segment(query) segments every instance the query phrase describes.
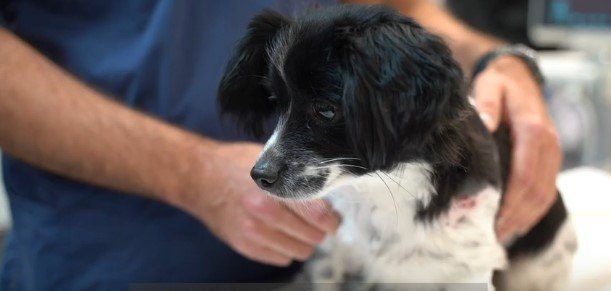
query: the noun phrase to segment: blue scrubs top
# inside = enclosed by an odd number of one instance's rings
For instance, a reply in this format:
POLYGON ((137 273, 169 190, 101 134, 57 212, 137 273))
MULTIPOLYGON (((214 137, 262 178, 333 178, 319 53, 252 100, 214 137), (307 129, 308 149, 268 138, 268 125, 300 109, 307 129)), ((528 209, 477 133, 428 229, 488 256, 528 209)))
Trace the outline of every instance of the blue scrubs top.
MULTIPOLYGON (((216 104, 216 89, 230 53, 253 15, 265 8, 272 8, 287 14, 298 14, 306 8, 327 4, 333 0, 308 1, 288 0, 220 0, 165 1, 145 0, 114 1, 98 0, 0 0, 0 24, 12 31, 50 59, 93 87, 126 104, 176 125, 211 138, 227 140, 246 139, 230 124, 220 125, 216 104)), ((252 262, 234 252, 211 234, 201 223, 179 210, 155 201, 81 183, 33 167, 6 155, 3 160, 4 178, 9 197, 14 225, 7 242, 0 281, 0 290, 125 290, 131 282, 249 282, 274 281, 293 272, 295 268, 281 269, 252 262)))

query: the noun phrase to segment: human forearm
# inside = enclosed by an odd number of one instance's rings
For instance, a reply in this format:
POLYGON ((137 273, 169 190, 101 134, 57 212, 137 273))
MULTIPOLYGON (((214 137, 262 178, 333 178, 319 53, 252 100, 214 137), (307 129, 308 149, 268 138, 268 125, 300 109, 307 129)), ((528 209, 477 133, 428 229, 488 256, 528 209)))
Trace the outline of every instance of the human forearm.
POLYGON ((199 137, 168 125, 119 104, 86 86, 62 70, 7 31, 0 29, 0 146, 8 153, 26 162, 59 174, 98 185, 148 196, 174 203, 180 197, 169 197, 173 195, 182 195, 182 188, 191 171, 201 174, 200 180, 205 180, 212 172, 205 170, 206 164, 196 164, 214 151, 217 143, 199 137), (192 167, 201 167, 197 171, 192 167))

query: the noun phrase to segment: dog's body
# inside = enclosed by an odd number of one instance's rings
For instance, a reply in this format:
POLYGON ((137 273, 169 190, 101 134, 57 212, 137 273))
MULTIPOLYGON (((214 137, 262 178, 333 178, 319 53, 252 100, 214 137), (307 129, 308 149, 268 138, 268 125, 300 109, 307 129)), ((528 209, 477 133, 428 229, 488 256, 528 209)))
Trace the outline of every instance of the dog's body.
POLYGON ((423 206, 433 206, 436 193, 432 178, 434 172, 429 164, 423 163, 406 163, 397 170, 388 173, 382 172, 345 183, 351 185, 338 188, 327 196, 344 220, 336 235, 328 237, 320 247, 319 253, 307 266, 308 275, 313 282, 344 282, 349 278, 368 283, 492 283, 493 273, 497 270, 495 285, 501 290, 559 290, 566 285, 575 249, 575 236, 570 220, 566 219, 560 199, 541 224, 552 232, 545 234, 531 232, 530 239, 521 238, 510 246, 512 256, 508 256, 508 249, 498 242, 493 227, 502 192, 492 184, 468 184, 451 199, 449 208, 432 219, 415 220, 423 206), (540 240, 533 239, 532 236, 539 236, 540 240))
POLYGON ((425 164, 404 164, 406 171, 388 174, 382 178, 373 178, 369 181, 357 182, 354 190, 345 192, 351 197, 340 192, 332 197, 333 204, 345 220, 335 236, 329 237, 322 250, 328 254, 320 259, 311 263, 310 271, 315 282, 342 282, 347 277, 360 277, 365 282, 415 283, 466 282, 488 282, 492 277, 492 270, 504 267, 506 259, 503 248, 498 243, 492 230, 493 220, 500 196, 498 190, 488 186, 468 197, 453 200, 450 210, 441 216, 429 222, 412 221, 417 214, 418 204, 431 199, 433 193, 430 178, 430 167, 425 164), (393 191, 394 201, 386 195, 389 191, 393 191), (414 199, 408 191, 421 199, 414 199))
MULTIPOLYGON (((435 186, 434 178, 436 173, 430 164, 422 162, 404 163, 391 172, 382 171, 360 178, 349 178, 329 187, 334 190, 326 196, 344 219, 336 235, 328 237, 319 248, 319 253, 305 267, 312 282, 342 282, 354 280, 366 283, 491 283, 494 276, 496 287, 502 290, 559 290, 566 285, 576 246, 575 234, 560 197, 539 224, 528 234, 505 247, 498 242, 493 227, 502 196, 502 189, 492 183, 469 177, 461 181, 444 211, 435 210, 435 203, 444 203, 438 194, 439 186, 435 186)), ((472 150, 485 157, 491 144, 476 144, 472 150)), ((473 119, 469 125, 483 131, 483 126, 478 119, 473 119)), ((498 164, 496 157, 478 160, 484 163, 498 164)), ((464 166, 486 168, 486 165, 473 164, 464 166)), ((464 128, 467 132, 469 126, 467 121, 464 128)), ((476 132, 475 136, 487 134, 476 132)), ((445 290, 453 290, 448 285, 445 290)))
POLYGON ((311 280, 318 282, 342 282, 349 278, 356 278, 369 283, 453 283, 468 282, 491 283, 495 270, 503 270, 495 279, 496 288, 513 290, 549 290, 559 288, 567 277, 576 242, 561 198, 532 231, 504 247, 496 239, 494 224, 504 190, 509 162, 507 129, 501 128, 493 138, 486 130, 474 109, 468 102, 463 74, 443 42, 407 18, 380 6, 344 6, 319 13, 315 13, 293 22, 275 13, 266 12, 253 19, 247 33, 229 64, 219 90, 222 111, 236 115, 243 125, 258 135, 262 135, 267 118, 279 115, 278 124, 251 174, 260 187, 276 196, 286 199, 302 199, 327 198, 342 215, 343 221, 336 235, 327 238, 307 268, 311 280))

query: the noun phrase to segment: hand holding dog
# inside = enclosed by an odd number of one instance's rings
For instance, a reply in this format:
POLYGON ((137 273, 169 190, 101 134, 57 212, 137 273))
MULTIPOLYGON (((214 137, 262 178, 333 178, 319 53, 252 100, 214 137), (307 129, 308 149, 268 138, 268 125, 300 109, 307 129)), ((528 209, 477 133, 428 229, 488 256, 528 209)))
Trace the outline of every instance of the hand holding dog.
POLYGON ((476 101, 476 106, 489 130, 495 131, 502 121, 508 124, 512 141, 512 158, 507 191, 497 224, 497 232, 500 240, 505 242, 513 236, 527 233, 548 210, 556 199, 556 177, 561 165, 562 155, 560 145, 556 131, 545 105, 541 90, 528 68, 520 59, 510 56, 503 56, 492 62, 474 81, 474 94, 476 101))
POLYGON ((326 233, 333 232, 339 224, 339 218, 326 202, 321 201, 287 204, 273 199, 259 189, 249 175, 250 170, 262 149, 261 145, 249 143, 232 143, 220 145, 219 154, 222 158, 222 165, 215 165, 219 183, 215 186, 217 191, 210 195, 201 195, 201 199, 190 206, 190 212, 201 218, 213 233, 239 253, 250 259, 264 263, 280 266, 287 266, 294 260, 305 261, 313 252, 315 247, 324 237, 326 233))

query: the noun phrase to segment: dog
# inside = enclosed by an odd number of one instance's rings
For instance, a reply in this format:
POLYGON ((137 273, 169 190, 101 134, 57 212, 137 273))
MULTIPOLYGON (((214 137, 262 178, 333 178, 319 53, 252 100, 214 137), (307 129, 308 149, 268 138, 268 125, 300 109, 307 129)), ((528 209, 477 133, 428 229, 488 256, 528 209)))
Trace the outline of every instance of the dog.
POLYGON ((504 246, 497 240, 494 226, 508 177, 510 141, 507 128, 501 127, 493 136, 488 132, 467 97, 468 83, 446 44, 412 20, 387 7, 342 5, 314 12, 293 20, 271 11, 265 11, 254 18, 229 61, 219 86, 219 103, 221 111, 234 117, 236 124, 259 137, 269 133, 270 123, 277 119, 277 124, 250 174, 259 187, 277 198, 293 200, 328 199, 343 218, 337 233, 326 238, 305 268, 312 282, 344 282, 352 278, 371 285, 390 283, 434 283, 447 287, 449 283, 486 283, 488 287, 503 290, 559 290, 566 284, 577 242, 573 228, 561 198, 557 200, 543 219, 529 232, 504 246))

